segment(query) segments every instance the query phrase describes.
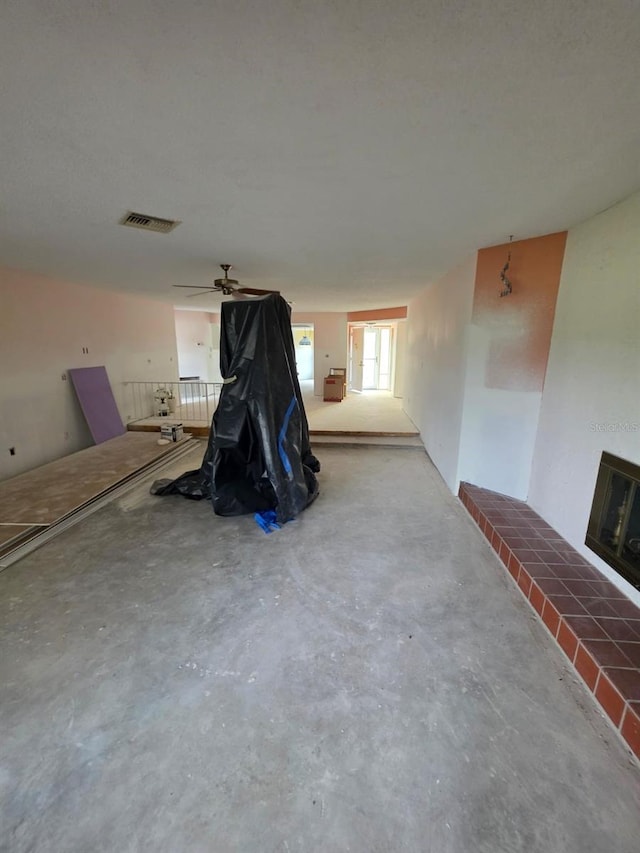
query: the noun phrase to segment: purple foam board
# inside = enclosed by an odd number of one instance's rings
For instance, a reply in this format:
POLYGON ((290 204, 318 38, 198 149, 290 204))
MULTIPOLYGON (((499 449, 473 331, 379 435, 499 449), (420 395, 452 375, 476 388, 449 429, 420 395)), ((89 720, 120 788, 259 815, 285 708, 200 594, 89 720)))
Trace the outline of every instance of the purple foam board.
POLYGON ((95 443, 99 444, 112 438, 125 433, 125 428, 119 414, 104 365, 96 367, 68 369, 68 371, 84 415, 95 443))

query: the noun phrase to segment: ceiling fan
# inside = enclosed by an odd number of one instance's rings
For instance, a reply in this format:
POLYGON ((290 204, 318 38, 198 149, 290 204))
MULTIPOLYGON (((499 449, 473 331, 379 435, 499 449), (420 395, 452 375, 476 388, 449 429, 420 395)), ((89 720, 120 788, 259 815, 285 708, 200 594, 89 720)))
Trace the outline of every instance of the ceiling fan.
MULTIPOLYGON (((212 286, 186 285, 173 285, 174 287, 194 289, 210 293, 219 292, 226 296, 231 296, 237 299, 241 299, 251 296, 261 296, 273 293, 279 294, 279 291, 260 289, 240 286, 238 281, 228 277, 228 272, 233 266, 229 264, 220 264, 224 274, 224 278, 215 279, 212 286)), ((203 294, 197 293, 187 294, 187 298, 198 296, 203 294)))

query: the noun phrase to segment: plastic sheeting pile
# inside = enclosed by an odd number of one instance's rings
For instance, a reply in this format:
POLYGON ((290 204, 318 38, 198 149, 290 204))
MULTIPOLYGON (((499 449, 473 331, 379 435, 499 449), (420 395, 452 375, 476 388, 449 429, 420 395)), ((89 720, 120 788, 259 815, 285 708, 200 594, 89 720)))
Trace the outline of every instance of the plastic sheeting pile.
POLYGON ((220 366, 224 382, 218 406, 213 416, 207 448, 200 469, 187 472, 177 479, 155 481, 150 491, 157 495, 180 494, 192 499, 211 499, 216 515, 227 516, 274 511, 277 523, 284 523, 294 518, 318 496, 318 484, 315 475, 321 466, 311 452, 308 425, 297 375, 289 305, 276 293, 254 299, 222 303, 220 354, 220 366))

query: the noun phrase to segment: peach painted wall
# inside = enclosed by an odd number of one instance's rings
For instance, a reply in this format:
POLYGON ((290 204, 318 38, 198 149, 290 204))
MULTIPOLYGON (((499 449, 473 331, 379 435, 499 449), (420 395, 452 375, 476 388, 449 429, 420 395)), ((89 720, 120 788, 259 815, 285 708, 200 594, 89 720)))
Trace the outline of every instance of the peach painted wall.
POLYGON ((482 249, 478 252, 472 323, 489 331, 490 339, 485 367, 486 387, 522 391, 541 391, 544 384, 567 231, 545 236, 482 249), (513 286, 513 293, 500 299, 499 293, 502 288, 499 276, 510 251, 510 268, 506 273, 513 286))
POLYGON ((292 312, 292 323, 298 324, 313 323, 314 331, 314 395, 322 395, 324 379, 331 367, 342 367, 347 365, 347 314, 340 312, 292 312))
POLYGON ((132 379, 157 381, 177 379, 177 357, 173 307, 166 304, 8 269, 0 269, 0 479, 4 479, 93 444, 70 382, 61 378, 69 368, 105 365, 123 421, 129 416, 124 381, 132 379), (15 456, 9 454, 9 447, 16 447, 15 456))
POLYGON ((468 338, 467 364, 461 435, 459 479, 525 500, 528 493, 532 461, 567 232, 562 232, 480 250, 478 254, 472 317, 468 338), (513 286, 513 294, 500 299, 500 272, 505 262, 511 247, 511 265, 508 274, 513 286))
POLYGON ((219 315, 210 312, 182 310, 176 309, 175 314, 175 326, 178 355, 179 373, 181 377, 192 376, 199 376, 202 381, 217 382, 221 381, 219 366, 219 348, 220 334, 219 315))

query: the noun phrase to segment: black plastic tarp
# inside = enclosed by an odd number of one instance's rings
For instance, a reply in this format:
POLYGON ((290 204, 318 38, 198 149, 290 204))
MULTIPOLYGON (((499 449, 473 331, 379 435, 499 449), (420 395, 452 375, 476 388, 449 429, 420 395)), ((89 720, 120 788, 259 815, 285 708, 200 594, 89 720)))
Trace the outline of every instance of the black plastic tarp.
POLYGON ((213 417, 207 449, 200 469, 187 472, 175 481, 160 480, 153 484, 151 492, 162 495, 179 493, 193 499, 211 498, 216 515, 231 516, 273 509, 280 524, 291 520, 314 500, 318 493, 316 474, 320 467, 310 448, 308 425, 297 375, 289 305, 277 293, 262 297, 222 303, 220 351, 220 367, 224 381, 218 405, 213 417))

